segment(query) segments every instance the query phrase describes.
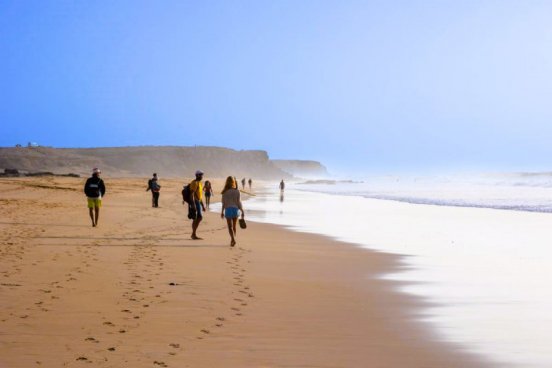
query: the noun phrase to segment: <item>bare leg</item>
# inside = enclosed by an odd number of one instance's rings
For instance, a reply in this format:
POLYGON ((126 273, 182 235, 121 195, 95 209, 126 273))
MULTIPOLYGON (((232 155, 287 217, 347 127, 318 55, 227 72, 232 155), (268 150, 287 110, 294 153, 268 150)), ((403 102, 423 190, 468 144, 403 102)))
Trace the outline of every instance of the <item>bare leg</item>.
POLYGON ((202 218, 197 218, 193 220, 192 227, 192 233, 191 238, 195 240, 197 240, 201 239, 201 238, 197 236, 196 232, 200 223, 202 220, 202 218))
POLYGON ((233 218, 232 221, 232 225, 234 236, 236 236, 237 235, 236 226, 238 218, 233 218))
POLYGON ((236 219, 227 218, 227 225, 229 233, 231 238, 231 242, 232 243, 229 245, 233 247, 236 243, 234 236, 235 232, 235 223, 234 224, 234 229, 232 229, 232 222, 235 222, 235 220, 236 219))
POLYGON ((95 213, 95 226, 99 225, 98 224, 99 214, 100 209, 99 207, 95 207, 94 211, 95 213))
POLYGON ((94 217, 94 210, 93 208, 89 208, 89 215, 91 219, 92 223, 92 226, 95 227, 96 225, 96 223, 94 217))

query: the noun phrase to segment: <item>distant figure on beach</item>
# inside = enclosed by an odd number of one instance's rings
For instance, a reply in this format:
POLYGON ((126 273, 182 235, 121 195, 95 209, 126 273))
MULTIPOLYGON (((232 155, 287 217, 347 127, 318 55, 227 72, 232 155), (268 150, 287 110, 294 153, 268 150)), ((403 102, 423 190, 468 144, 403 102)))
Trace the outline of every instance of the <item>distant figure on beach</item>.
POLYGON ((92 176, 88 178, 84 186, 84 192, 87 197, 88 206, 89 210, 89 214, 92 221, 92 226, 96 227, 98 223, 100 209, 102 204, 102 198, 105 194, 106 190, 103 180, 100 178, 101 170, 95 167, 92 171, 92 176))
POLYGON ((241 181, 242 185, 242 189, 245 189, 245 185, 246 181, 245 176, 244 179, 243 177, 241 181))
POLYGON ((161 186, 159 185, 158 178, 156 173, 153 173, 153 177, 149 180, 148 181, 148 188, 145 190, 147 191, 151 190, 152 194, 152 207, 156 208, 159 207, 158 204, 160 193, 161 186))
POLYGON ((236 243, 235 239, 236 233, 236 226, 239 215, 239 211, 241 211, 241 218, 244 219, 244 212, 241 201, 240 192, 237 187, 237 183, 233 177, 228 176, 226 180, 224 188, 222 192, 222 203, 221 218, 226 218, 228 230, 231 238, 230 246, 233 247, 236 243))
POLYGON ((251 190, 252 184, 252 180, 250 177, 248 181, 249 189, 250 190, 251 190))
POLYGON ((210 181, 205 181, 205 182, 203 191, 205 195, 206 207, 208 210, 210 206, 210 199, 213 194, 212 186, 210 181))
POLYGON ((284 200, 284 196, 285 184, 283 179, 282 179, 279 185, 280 191, 280 202, 283 202, 284 200))
POLYGON ((196 179, 190 182, 191 202, 189 205, 189 217, 193 219, 192 226, 192 233, 191 238, 195 240, 200 240, 201 238, 197 236, 197 230, 199 225, 203 218, 202 214, 202 210, 205 211, 205 206, 203 202, 203 185, 201 182, 204 174, 201 170, 197 170, 195 174, 196 179))

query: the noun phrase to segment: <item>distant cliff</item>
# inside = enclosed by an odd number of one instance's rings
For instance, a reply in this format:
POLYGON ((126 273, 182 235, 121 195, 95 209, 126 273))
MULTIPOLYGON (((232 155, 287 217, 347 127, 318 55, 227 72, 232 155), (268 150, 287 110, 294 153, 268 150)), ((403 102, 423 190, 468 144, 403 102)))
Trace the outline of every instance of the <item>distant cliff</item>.
POLYGON ((130 147, 98 148, 66 148, 28 147, 0 148, 0 169, 16 169, 20 171, 37 172, 50 171, 58 174, 71 173, 88 175, 93 167, 100 167, 106 176, 150 176, 154 171, 165 177, 191 177, 197 169, 203 170, 207 177, 224 177, 232 174, 238 178, 245 177, 256 179, 273 179, 290 178, 291 174, 283 171, 269 159, 267 152, 258 150, 235 150, 217 147, 143 146, 130 147))
POLYGON ((329 174, 326 167, 319 162, 315 161, 301 160, 271 160, 275 165, 282 170, 296 177, 304 178, 321 177, 325 177, 329 176, 329 174))

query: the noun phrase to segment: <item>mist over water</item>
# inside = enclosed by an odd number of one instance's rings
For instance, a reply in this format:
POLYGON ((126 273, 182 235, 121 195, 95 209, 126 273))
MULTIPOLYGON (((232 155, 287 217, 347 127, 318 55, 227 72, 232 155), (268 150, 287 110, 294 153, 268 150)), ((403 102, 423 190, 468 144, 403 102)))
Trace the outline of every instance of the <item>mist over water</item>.
POLYGON ((368 248, 404 256, 405 268, 402 273, 385 275, 385 278, 408 282, 400 291, 422 297, 431 302, 420 317, 445 340, 459 344, 468 350, 496 361, 502 366, 527 367, 552 367, 552 356, 547 343, 552 340, 552 319, 549 315, 552 305, 552 291, 550 287, 552 250, 547 241, 552 224, 552 175, 548 173, 536 174, 513 173, 509 174, 487 174, 457 177, 445 176, 418 177, 394 176, 372 177, 351 182, 313 181, 305 183, 289 183, 283 196, 278 192, 277 185, 245 203, 249 219, 283 225, 294 230, 321 234, 368 248))

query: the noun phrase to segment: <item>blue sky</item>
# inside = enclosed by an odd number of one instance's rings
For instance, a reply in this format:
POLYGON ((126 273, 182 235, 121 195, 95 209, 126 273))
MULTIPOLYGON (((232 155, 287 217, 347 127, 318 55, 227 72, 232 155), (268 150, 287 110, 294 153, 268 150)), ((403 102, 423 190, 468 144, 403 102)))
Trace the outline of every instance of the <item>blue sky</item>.
POLYGON ((426 169, 550 169, 552 164, 552 1, 320 1, 5 1, 0 2, 0 95, 1 147, 32 141, 57 147, 84 147, 138 145, 208 145, 267 150, 272 158, 318 159, 337 172, 359 167, 364 172, 426 169))

